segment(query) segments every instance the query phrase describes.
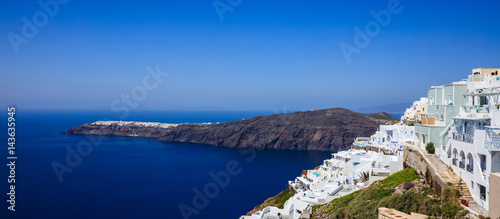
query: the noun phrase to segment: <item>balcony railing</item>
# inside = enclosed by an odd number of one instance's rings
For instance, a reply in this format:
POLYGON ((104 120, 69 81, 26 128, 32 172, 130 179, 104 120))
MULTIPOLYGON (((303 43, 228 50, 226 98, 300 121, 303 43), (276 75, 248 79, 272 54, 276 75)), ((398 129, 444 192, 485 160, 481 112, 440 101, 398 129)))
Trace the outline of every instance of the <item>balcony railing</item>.
POLYGON ((496 141, 485 141, 484 146, 485 149, 496 149, 500 150, 500 142, 496 141))
POLYGON ((466 113, 470 113, 473 109, 476 110, 477 113, 488 113, 492 110, 498 108, 494 105, 463 105, 463 109, 464 109, 466 113))
POLYGON ((454 131, 453 135, 453 139, 456 140, 468 143, 471 143, 472 145, 474 137, 472 135, 460 133, 455 133, 454 131))

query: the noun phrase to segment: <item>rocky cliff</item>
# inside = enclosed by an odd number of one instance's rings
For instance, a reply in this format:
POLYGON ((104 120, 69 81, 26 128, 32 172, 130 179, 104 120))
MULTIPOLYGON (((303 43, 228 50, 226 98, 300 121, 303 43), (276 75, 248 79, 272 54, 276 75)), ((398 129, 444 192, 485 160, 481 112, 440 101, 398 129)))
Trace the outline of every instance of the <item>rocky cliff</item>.
POLYGON ((133 123, 125 125, 110 124, 106 125, 91 123, 69 129, 66 134, 85 134, 131 136, 154 138, 165 141, 190 142, 237 148, 258 148, 304 150, 336 151, 342 149, 349 148, 356 137, 365 136, 375 131, 382 124, 389 124, 398 119, 386 113, 363 114, 340 108, 329 109, 264 116, 259 116, 247 119, 223 123, 207 124, 182 124, 174 126, 146 126, 133 123))

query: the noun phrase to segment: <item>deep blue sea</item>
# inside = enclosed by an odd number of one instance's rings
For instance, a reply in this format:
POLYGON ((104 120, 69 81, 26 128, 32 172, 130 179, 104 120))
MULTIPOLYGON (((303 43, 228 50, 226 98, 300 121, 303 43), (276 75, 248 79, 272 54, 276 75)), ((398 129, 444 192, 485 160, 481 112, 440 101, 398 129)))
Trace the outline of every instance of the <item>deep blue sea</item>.
POLYGON ((405 114, 400 114, 390 113, 390 115, 391 115, 397 118, 397 119, 401 119, 401 117, 405 114))
MULTIPOLYGON (((72 127, 99 120, 119 120, 119 115, 112 112, 94 110, 82 111, 41 111, 17 109, 15 116, 16 122, 16 145, 15 194, 15 212, 7 211, 9 186, 7 182, 9 171, 7 156, 7 109, 0 117, 0 125, 3 120, 1 140, 5 144, 0 157, 2 161, 0 191, 2 195, 0 218, 183 218, 179 209, 180 204, 193 213, 189 218, 237 218, 268 198, 287 188, 287 180, 293 180, 304 169, 311 169, 321 164, 324 159, 331 157, 329 152, 275 150, 247 151, 201 144, 164 142, 141 138, 127 137, 104 137, 96 143, 86 144, 90 140, 84 136, 58 135, 72 127), (61 183, 51 165, 55 162, 65 165, 72 171, 63 173, 61 183), (208 173, 228 172, 228 164, 232 174, 217 183, 208 173), (70 164, 66 161, 69 151, 77 151, 82 152, 81 159, 70 158, 70 164), (194 204, 195 190, 210 196, 201 198, 197 196, 194 204)), ((274 113, 270 111, 137 111, 130 114, 124 120, 174 123, 193 122, 224 122, 274 113)))

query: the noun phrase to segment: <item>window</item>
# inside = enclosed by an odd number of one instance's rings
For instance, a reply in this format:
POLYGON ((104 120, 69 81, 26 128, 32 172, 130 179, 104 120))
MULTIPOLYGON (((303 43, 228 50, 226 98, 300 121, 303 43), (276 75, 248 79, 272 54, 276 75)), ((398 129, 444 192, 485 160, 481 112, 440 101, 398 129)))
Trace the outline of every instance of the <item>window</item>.
POLYGON ((481 200, 485 201, 486 199, 486 188, 480 184, 478 184, 480 195, 481 200))
POLYGON ((467 170, 471 172, 473 171, 473 157, 471 153, 468 153, 467 158, 468 159, 467 170))
POLYGON ((452 100, 453 102, 453 99, 451 95, 447 95, 445 98, 445 104, 448 105, 453 105, 452 100))
POLYGON ((470 121, 466 121, 465 124, 465 131, 464 133, 469 135, 473 135, 474 133, 474 122, 470 121))
POLYGON ((474 181, 471 181, 471 189, 474 189, 474 181))
POLYGON ((488 98, 485 96, 480 96, 480 105, 488 105, 488 98))
POLYGON ((460 151, 460 158, 459 167, 463 169, 464 167, 465 169, 465 153, 462 151, 460 151))
POLYGON ((458 153, 456 148, 454 149, 453 150, 453 155, 452 164, 456 166, 457 164, 457 159, 458 161, 457 157, 458 153))
POLYGON ((481 170, 484 172, 486 169, 486 155, 479 154, 480 160, 481 170))

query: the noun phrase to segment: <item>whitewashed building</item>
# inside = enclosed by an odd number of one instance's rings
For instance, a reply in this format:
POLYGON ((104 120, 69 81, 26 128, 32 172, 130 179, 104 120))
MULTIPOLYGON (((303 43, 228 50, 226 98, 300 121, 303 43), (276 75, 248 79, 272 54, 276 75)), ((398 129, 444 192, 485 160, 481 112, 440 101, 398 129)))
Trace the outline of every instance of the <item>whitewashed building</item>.
POLYGON ((293 181, 289 181, 289 187, 294 194, 290 199, 286 201, 282 209, 275 207, 267 207, 260 211, 256 212, 249 216, 241 216, 240 219, 273 219, 275 218, 286 219, 309 218, 311 211, 311 206, 315 205, 328 203, 334 199, 347 195, 366 187, 376 180, 384 179, 391 174, 403 169, 403 160, 402 156, 386 155, 372 151, 359 150, 349 149, 351 150, 341 151, 332 154, 332 158, 324 160, 323 164, 316 169, 307 171, 307 174, 298 177, 293 181), (364 178, 363 173, 369 174, 369 178, 364 178))
POLYGON ((404 123, 420 123, 422 118, 422 115, 427 115, 428 109, 428 99, 427 97, 423 97, 419 99, 421 100, 415 101, 413 102, 412 106, 409 107, 411 108, 407 108, 403 115, 401 119, 404 123))
POLYGON ((380 125, 378 130, 373 134, 369 137, 357 137, 353 143, 353 148, 358 149, 362 149, 380 152, 384 151, 386 153, 397 155, 402 155, 403 151, 403 143, 411 143, 413 144, 415 132, 415 126, 409 126, 404 123, 400 121, 396 124, 392 125, 380 125))
POLYGON ((489 189, 490 174, 500 172, 500 82, 499 69, 481 68, 473 70, 467 81, 467 93, 462 96, 464 104, 460 109, 459 113, 453 117, 453 124, 449 130, 447 144, 443 146, 441 150, 437 150, 437 154, 444 162, 450 166, 453 170, 467 185, 474 201, 487 210, 493 206, 489 206, 489 189))
POLYGON ((380 125, 380 129, 374 134, 370 137, 370 141, 368 145, 381 148, 397 154, 401 155, 403 150, 403 144, 406 142, 414 142, 414 137, 415 127, 406 125, 407 124, 400 123, 393 125, 380 125))

